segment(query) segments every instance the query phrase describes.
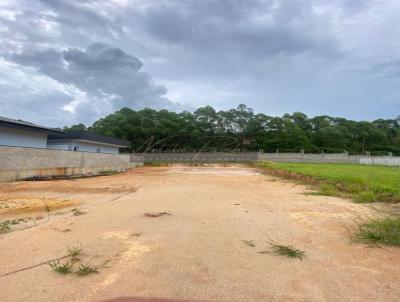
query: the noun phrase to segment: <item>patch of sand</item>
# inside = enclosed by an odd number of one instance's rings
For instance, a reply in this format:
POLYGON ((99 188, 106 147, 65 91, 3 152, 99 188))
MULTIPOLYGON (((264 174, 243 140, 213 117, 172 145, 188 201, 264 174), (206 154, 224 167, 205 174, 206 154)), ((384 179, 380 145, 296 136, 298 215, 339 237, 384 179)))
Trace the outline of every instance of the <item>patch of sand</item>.
MULTIPOLYGON (((70 201, 78 202, 85 215, 75 215, 69 210, 42 220, 37 226, 0 235, 0 275, 12 271, 64 255, 67 246, 81 245, 86 259, 99 268, 100 273, 82 277, 73 274, 65 276, 57 274, 46 265, 0 278, 0 292, 4 301, 95 301, 122 296, 159 297, 211 301, 375 301, 400 301, 400 249, 391 247, 377 248, 351 242, 348 232, 356 218, 377 215, 374 205, 358 204, 340 198, 308 195, 306 187, 261 174, 257 170, 238 165, 188 167, 178 165, 166 167, 142 167, 123 174, 102 177, 70 180, 13 183, 0 185, 1 204, 8 204, 17 209, 36 204, 43 208, 42 198, 53 200, 55 206, 70 201), (304 250, 306 257, 302 261, 259 252, 269 250, 269 239, 304 250), (168 212, 172 215, 148 218, 144 213, 168 212), (254 241, 255 247, 244 245, 244 241, 254 241)), ((0 220, 11 215, 19 216, 19 212, 5 213, 0 211, 0 220)))
POLYGON ((54 199, 34 197, 18 196, 12 196, 4 197, 0 196, 0 214, 13 214, 11 213, 20 214, 34 212, 41 212, 52 211, 58 209, 75 206, 80 203, 77 201, 65 199, 54 199))

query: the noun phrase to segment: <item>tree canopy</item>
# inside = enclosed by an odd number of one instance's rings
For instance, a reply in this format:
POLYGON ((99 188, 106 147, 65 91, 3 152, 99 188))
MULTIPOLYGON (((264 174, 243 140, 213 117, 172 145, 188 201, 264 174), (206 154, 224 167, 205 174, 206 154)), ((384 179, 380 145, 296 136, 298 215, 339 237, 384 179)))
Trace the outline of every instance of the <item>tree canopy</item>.
POLYGON ((66 130, 87 130, 102 134, 129 140, 132 144, 132 148, 135 152, 164 151, 257 151, 261 149, 265 152, 301 152, 324 152, 328 153, 348 151, 353 154, 358 154, 368 152, 372 154, 400 154, 400 116, 394 119, 379 119, 371 122, 365 121, 354 121, 343 118, 324 115, 310 118, 305 113, 297 112, 277 117, 269 116, 262 113, 255 114, 253 110, 242 103, 237 108, 224 111, 217 111, 210 106, 199 108, 192 113, 186 111, 179 113, 163 110, 155 110, 147 108, 137 111, 128 108, 124 108, 96 121, 90 127, 80 124, 64 128, 66 130))

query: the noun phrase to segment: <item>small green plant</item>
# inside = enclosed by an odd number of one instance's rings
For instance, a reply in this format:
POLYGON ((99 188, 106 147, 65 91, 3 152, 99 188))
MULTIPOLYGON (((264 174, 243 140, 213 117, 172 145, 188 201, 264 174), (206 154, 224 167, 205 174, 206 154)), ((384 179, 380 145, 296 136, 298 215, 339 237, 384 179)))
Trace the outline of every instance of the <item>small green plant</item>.
POLYGON ((324 183, 325 184, 321 184, 319 188, 318 194, 326 196, 337 196, 338 194, 336 187, 332 184, 324 183))
POLYGON ((0 223, 0 234, 2 234, 10 232, 11 230, 10 224, 8 220, 6 221, 4 221, 0 223))
POLYGON ((79 267, 77 272, 76 273, 80 276, 85 276, 94 273, 99 273, 99 272, 96 267, 93 266, 89 264, 81 264, 79 267))
MULTIPOLYGON (((284 245, 276 244, 272 242, 269 243, 272 249, 272 253, 278 255, 285 256, 291 258, 296 258, 302 260, 305 256, 305 252, 290 245, 284 245)), ((262 251, 264 252, 259 252, 262 253, 269 253, 269 251, 262 251)))
POLYGON ((380 244, 396 246, 400 246, 400 216, 389 216, 384 218, 372 219, 357 223, 357 228, 354 234, 356 241, 372 244, 380 244))
POLYGON ((53 270, 61 274, 66 274, 71 273, 72 265, 69 261, 63 264, 61 264, 59 260, 51 262, 50 261, 49 265, 53 270))
POLYGON ((248 241, 246 240, 241 240, 242 242, 250 247, 256 247, 256 245, 253 240, 248 241))
POLYGON ((23 223, 27 224, 33 219, 29 217, 25 217, 27 218, 11 219, 0 222, 0 234, 5 233, 11 232, 12 230, 11 226, 19 225, 19 224, 23 223))
POLYGON ((356 202, 365 203, 373 202, 377 200, 377 197, 375 193, 371 191, 364 191, 359 193, 355 196, 355 200, 356 202))
POLYGON ((81 247, 77 246, 73 246, 68 248, 68 252, 70 257, 75 258, 80 255, 82 250, 81 247))

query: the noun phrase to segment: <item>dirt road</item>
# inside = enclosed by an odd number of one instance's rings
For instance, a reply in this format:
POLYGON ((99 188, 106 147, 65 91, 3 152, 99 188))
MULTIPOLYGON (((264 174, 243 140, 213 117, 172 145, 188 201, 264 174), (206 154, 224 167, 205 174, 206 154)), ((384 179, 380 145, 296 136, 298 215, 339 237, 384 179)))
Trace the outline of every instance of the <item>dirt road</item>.
POLYGON ((119 175, 72 180, 33 182, 22 182, 0 185, 0 220, 23 218, 17 225, 11 225, 11 232, 0 234, 0 275, 14 271, 65 255, 68 247, 79 245, 83 249, 78 261, 97 266, 100 273, 81 277, 74 273, 62 275, 45 265, 0 277, 0 301, 92 301, 121 296, 141 296, 213 301, 400 301, 400 248, 378 248, 350 242, 348 229, 354 218, 375 214, 372 207, 333 197, 305 195, 306 187, 260 174, 254 169, 239 166, 223 167, 177 167, 144 167, 119 175), (269 239, 281 244, 292 245, 304 251, 307 255, 302 261, 259 251, 270 251, 269 239), (160 212, 167 212, 158 217, 147 217, 160 212), (256 247, 252 247, 242 241, 252 241, 256 247))

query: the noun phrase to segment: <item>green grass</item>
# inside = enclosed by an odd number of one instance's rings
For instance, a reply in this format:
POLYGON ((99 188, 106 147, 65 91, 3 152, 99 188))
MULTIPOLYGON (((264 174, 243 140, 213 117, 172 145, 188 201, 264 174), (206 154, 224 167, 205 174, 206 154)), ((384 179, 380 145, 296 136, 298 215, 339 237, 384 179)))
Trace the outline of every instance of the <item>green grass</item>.
MULTIPOLYGON (((273 254, 283 256, 290 258, 296 258, 302 260, 305 256, 305 252, 290 245, 286 245, 276 244, 272 242, 268 243, 270 244, 272 251, 273 254)), ((262 254, 269 253, 271 253, 268 251, 263 251, 262 254)))
POLYGON ((82 251, 81 247, 77 246, 72 246, 67 249, 70 257, 75 258, 80 255, 82 251))
POLYGON ((359 223, 354 235, 357 241, 372 244, 381 244, 395 246, 400 246, 400 216, 389 216, 384 218, 376 219, 372 219, 359 223))
POLYGON ((0 222, 0 234, 2 234, 7 233, 11 231, 10 223, 7 222, 9 221, 3 221, 5 222, 0 222))
POLYGON ((352 198, 357 202, 372 202, 376 201, 391 202, 400 202, 400 168, 396 167, 374 166, 370 166, 354 164, 295 163, 264 163, 259 164, 264 168, 277 172, 278 175, 295 178, 319 185, 319 195, 340 196, 346 195, 352 198))
POLYGON ((77 275, 81 276, 85 276, 94 273, 99 273, 99 272, 96 267, 93 266, 89 264, 81 264, 78 269, 77 274, 77 275))
POLYGON ((12 231, 12 226, 18 225, 21 223, 27 223, 32 219, 29 217, 25 218, 23 218, 7 220, 3 221, 0 222, 0 234, 2 234, 7 233, 12 231))
POLYGON ((65 274, 64 275, 72 272, 72 264, 69 262, 67 262, 63 264, 60 263, 60 261, 53 261, 55 262, 50 262, 49 265, 53 270, 61 274, 65 274))

